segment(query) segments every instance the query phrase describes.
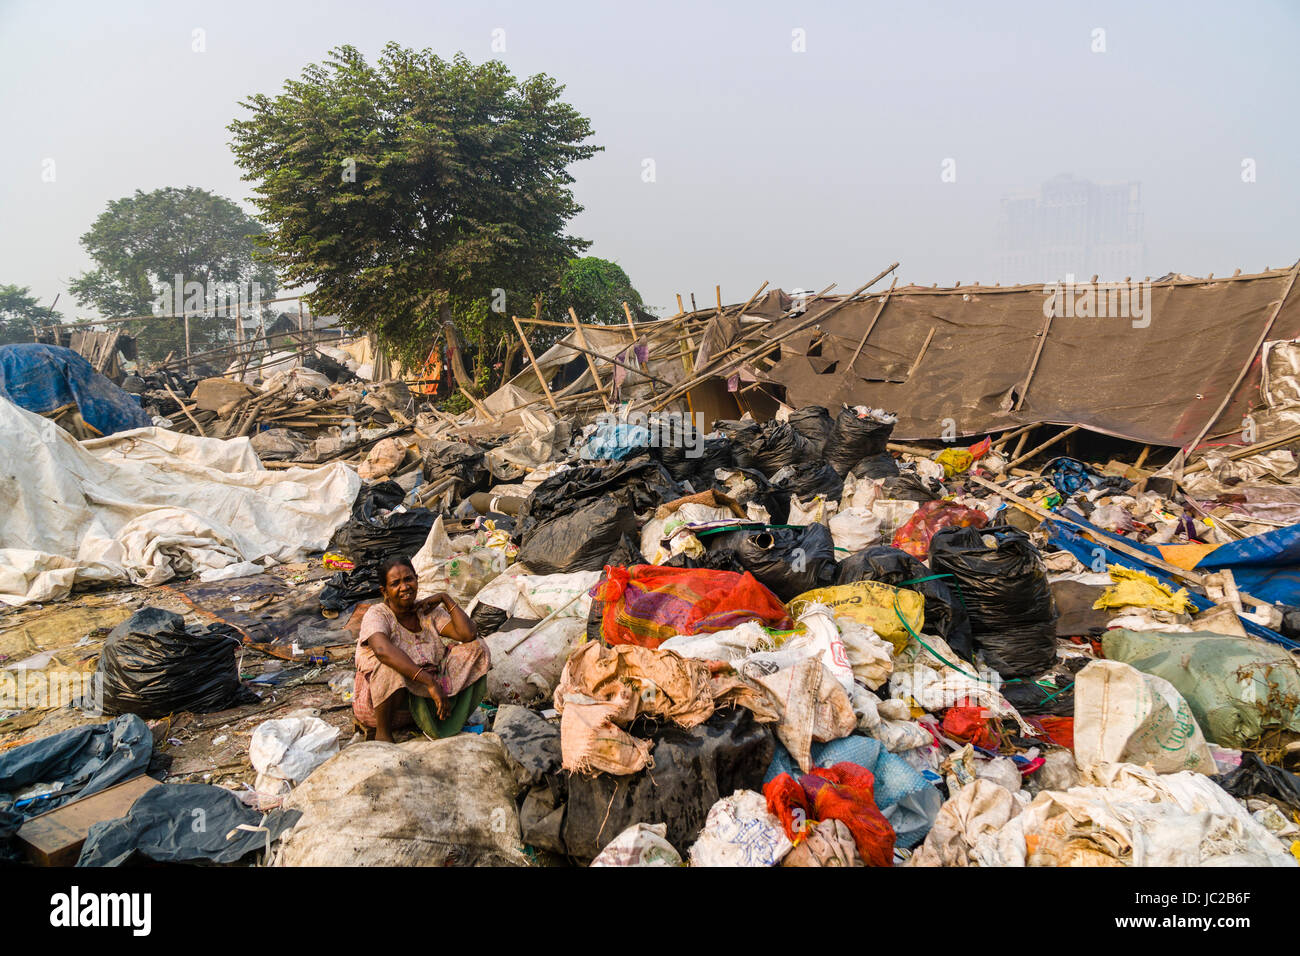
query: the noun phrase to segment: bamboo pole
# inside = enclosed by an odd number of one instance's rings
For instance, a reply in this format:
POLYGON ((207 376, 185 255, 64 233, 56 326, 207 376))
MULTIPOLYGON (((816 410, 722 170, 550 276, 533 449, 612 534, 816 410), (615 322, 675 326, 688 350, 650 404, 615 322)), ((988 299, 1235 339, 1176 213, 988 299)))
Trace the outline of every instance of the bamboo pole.
MULTIPOLYGON (((747 362, 766 354, 778 346, 784 340, 802 331, 816 322, 823 321, 850 302, 876 282, 896 269, 900 263, 895 262, 852 293, 822 313, 810 317, 752 349, 730 363, 733 366, 747 362)), ((683 391, 687 391, 696 386, 716 370, 710 369, 688 382, 683 383, 652 409, 657 411, 683 391)), ((716 360, 724 356, 725 352, 710 359, 708 365, 713 366, 716 360)))
POLYGON ((168 383, 164 380, 163 382, 165 390, 178 404, 185 415, 194 425, 201 437, 208 437, 203 427, 186 406, 184 401, 178 396, 168 383))
POLYGON ((459 387, 459 391, 470 401, 473 406, 477 410, 488 419, 489 423, 495 424, 500 420, 488 410, 463 387, 459 387))
POLYGON ((612 412, 613 408, 597 370, 592 354, 587 348, 587 343, 574 309, 570 307, 569 311, 574 329, 582 347, 578 350, 583 352, 587 362, 588 367, 607 412, 612 412))
POLYGON ((537 362, 535 355, 523 331, 519 318, 511 316, 516 330, 522 342, 529 361, 542 388, 546 399, 553 410, 558 410, 555 400, 537 362))
POLYGON ((1073 425, 1059 433, 1055 436, 1007 463, 1006 468, 1010 468, 1021 464, 1079 430, 1081 426, 1073 425))
POLYGON ((1031 364, 1022 382, 1020 391, 1013 409, 1017 411, 1021 408, 1026 397, 1034 374, 1036 370, 1050 330, 1055 309, 1053 309, 1053 313, 1045 317, 1043 326, 1039 333, 1037 345, 1031 364))
POLYGON ((1020 436, 1036 427, 1038 423, 1031 423, 1003 433, 993 444, 991 450, 998 450, 1012 438, 1020 436))
POLYGON ((897 284, 897 276, 891 282, 890 289, 882 296, 877 309, 864 332, 846 372, 852 372, 857 359, 862 350, 869 335, 877 323, 897 284))

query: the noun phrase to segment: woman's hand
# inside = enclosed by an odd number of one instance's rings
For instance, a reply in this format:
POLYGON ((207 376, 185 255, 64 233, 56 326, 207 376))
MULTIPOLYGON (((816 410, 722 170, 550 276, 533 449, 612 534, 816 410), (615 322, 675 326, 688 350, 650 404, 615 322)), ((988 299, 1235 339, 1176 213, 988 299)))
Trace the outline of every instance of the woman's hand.
POLYGON ((424 685, 429 693, 429 698, 433 703, 438 719, 445 719, 450 710, 449 701, 439 686, 431 668, 426 665, 419 668, 414 678, 424 685))

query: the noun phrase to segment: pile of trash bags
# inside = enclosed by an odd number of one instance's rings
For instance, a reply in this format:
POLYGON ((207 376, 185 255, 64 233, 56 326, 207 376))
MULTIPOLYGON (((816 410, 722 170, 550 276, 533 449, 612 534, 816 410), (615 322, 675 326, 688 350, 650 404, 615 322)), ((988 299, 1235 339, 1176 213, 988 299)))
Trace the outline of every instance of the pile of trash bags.
MULTIPOLYGON (((1043 477, 1005 483, 1006 495, 974 481, 996 454, 989 441, 927 455, 889 447, 895 417, 879 409, 805 407, 768 422, 721 421, 673 449, 654 446, 655 426, 572 428, 573 441, 505 483, 485 464, 491 443, 439 439, 424 445, 423 477, 454 489, 424 503, 391 480, 367 484, 329 549, 340 570, 322 594, 322 609, 338 611, 377 597, 376 563, 394 552, 413 557, 424 594, 447 590, 465 607, 491 655, 485 702, 460 736, 395 744, 344 742, 304 717, 266 723, 254 736, 259 789, 281 798, 276 864, 571 864, 601 866, 1005 866, 1296 865, 1300 845, 1300 673, 1286 639, 1222 593, 1189 593, 1148 564, 1092 543, 1017 506, 1010 493, 1063 506, 1123 489, 1084 466, 1061 461, 1043 477)), ((177 622, 132 620, 118 630, 136 640, 176 635, 177 622)), ((214 646, 210 678, 231 694, 230 671, 214 646)), ((148 698, 120 673, 112 699, 148 698)), ((188 632, 194 655, 218 638, 188 632)), ((216 704, 217 686, 194 700, 216 704)))

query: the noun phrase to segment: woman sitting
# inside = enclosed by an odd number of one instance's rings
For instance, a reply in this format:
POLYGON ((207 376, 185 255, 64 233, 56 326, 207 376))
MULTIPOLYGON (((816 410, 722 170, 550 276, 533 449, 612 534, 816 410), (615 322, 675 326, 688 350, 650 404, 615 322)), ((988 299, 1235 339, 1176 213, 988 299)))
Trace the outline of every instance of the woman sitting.
POLYGON ((392 730, 413 721, 429 737, 442 738, 461 732, 467 718, 484 696, 490 656, 486 646, 478 639, 473 621, 445 592, 417 602, 418 580, 410 560, 400 555, 386 558, 378 568, 384 602, 371 606, 362 619, 355 657, 356 665, 354 713, 359 724, 374 729, 374 740, 392 742, 392 730), (457 643, 446 646, 443 637, 457 643))

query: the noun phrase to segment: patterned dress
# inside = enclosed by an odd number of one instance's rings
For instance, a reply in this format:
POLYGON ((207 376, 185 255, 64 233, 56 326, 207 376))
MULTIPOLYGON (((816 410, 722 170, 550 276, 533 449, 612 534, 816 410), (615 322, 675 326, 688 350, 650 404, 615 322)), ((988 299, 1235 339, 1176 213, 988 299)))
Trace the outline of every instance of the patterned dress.
POLYGON ((368 642, 375 633, 383 635, 417 664, 433 674, 445 696, 453 697, 485 675, 490 665, 490 655, 486 646, 481 640, 448 643, 440 634, 452 620, 449 612, 440 604, 430 613, 420 617, 421 630, 415 633, 402 625, 389 607, 382 602, 371 606, 363 617, 355 655, 354 713, 358 721, 369 727, 375 727, 374 708, 400 689, 425 698, 430 698, 428 687, 423 683, 410 681, 394 669, 383 664, 375 655, 368 642))

